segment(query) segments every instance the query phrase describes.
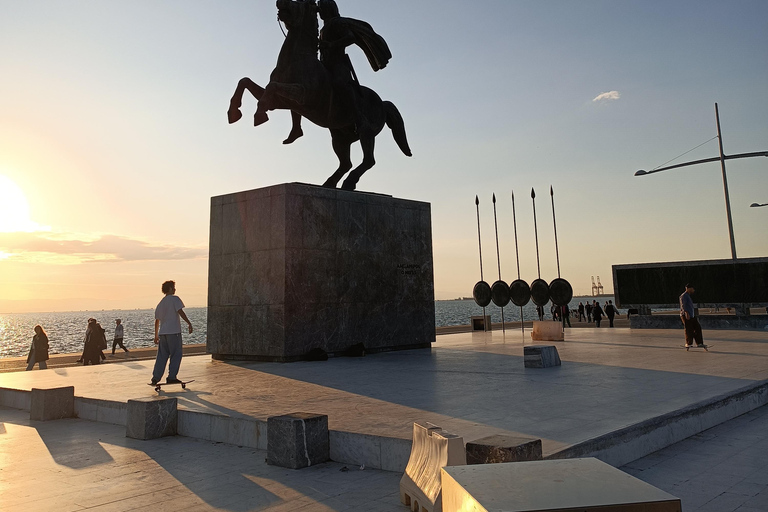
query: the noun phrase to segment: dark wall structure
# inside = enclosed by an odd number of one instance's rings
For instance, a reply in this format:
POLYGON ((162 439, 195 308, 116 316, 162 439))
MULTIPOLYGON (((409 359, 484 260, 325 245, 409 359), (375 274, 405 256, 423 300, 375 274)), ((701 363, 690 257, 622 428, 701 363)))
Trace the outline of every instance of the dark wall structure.
POLYGON ((745 259, 712 260, 619 265, 613 265, 614 294, 617 306, 624 308, 675 308, 679 306, 678 299, 685 288, 686 283, 692 283, 695 288, 694 302, 700 307, 731 307, 741 311, 752 308, 768 306, 768 258, 749 258, 745 259))

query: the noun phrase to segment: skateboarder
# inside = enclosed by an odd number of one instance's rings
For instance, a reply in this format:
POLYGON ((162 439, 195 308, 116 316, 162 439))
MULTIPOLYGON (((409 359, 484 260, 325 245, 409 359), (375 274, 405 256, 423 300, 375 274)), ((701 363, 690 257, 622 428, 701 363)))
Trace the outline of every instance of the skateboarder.
POLYGON ((697 346, 703 347, 704 345, 701 327, 697 317, 695 317, 695 310, 691 296, 695 291, 693 285, 688 283, 684 292, 679 298, 681 319, 684 325, 685 333, 686 348, 691 347, 692 341, 696 341, 697 346))
POLYGON ((162 292, 166 295, 158 304, 155 311, 155 330, 154 343, 158 345, 158 352, 151 382, 156 385, 161 379, 165 371, 166 365, 170 357, 169 373, 165 383, 181 383, 177 376, 182 357, 182 339, 180 317, 188 324, 188 333, 193 333, 193 326, 183 310, 184 305, 181 299, 175 295, 175 281, 167 281, 162 284, 162 292))

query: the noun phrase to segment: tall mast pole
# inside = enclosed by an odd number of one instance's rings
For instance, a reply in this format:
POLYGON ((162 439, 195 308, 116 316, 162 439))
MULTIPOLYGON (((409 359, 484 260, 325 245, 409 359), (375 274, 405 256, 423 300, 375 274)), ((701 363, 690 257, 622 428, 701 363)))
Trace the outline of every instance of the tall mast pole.
POLYGON ((726 207, 732 259, 736 260, 737 259, 734 235, 731 210, 726 173, 725 160, 725 156, 723 150, 723 144, 720 125, 718 105, 719 104, 715 103, 715 108, 720 157, 721 166, 724 189, 726 207))

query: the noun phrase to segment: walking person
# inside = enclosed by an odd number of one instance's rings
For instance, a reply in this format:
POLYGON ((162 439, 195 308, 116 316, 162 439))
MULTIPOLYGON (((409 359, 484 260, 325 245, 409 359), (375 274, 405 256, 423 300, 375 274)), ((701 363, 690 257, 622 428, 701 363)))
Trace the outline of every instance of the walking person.
POLYGON ((544 320, 544 311, 543 306, 539 305, 537 305, 536 308, 537 314, 540 322, 544 320))
POLYGON ((695 310, 691 295, 696 291, 691 283, 686 284, 685 292, 679 298, 681 319, 683 323, 685 331, 685 344, 686 348, 691 347, 694 340, 699 347, 704 346, 702 331, 698 318, 695 315, 695 310))
POLYGON ((585 310, 584 306, 582 302, 580 302, 578 306, 578 321, 581 322, 585 319, 585 310))
POLYGON ((604 317, 604 312, 601 307, 599 303, 600 302, 595 302, 593 307, 592 314, 597 328, 598 327, 599 328, 603 315, 604 317))
POLYGON ((49 343, 48 336, 40 325, 36 325, 34 328, 35 333, 32 342, 27 360, 28 365, 25 371, 29 371, 33 369, 35 364, 39 363, 39 369, 43 370, 47 369, 47 364, 46 362, 49 358, 48 349, 49 351, 49 343))
POLYGON ((124 328, 121 322, 121 319, 115 319, 116 324, 112 349, 112 354, 113 356, 118 345, 127 353, 130 351, 125 347, 123 343, 124 335, 124 328))
POLYGON ((587 322, 591 323, 592 321, 592 317, 593 305, 588 301, 587 300, 585 307, 586 312, 587 322))
POLYGON ((180 319, 184 320, 188 325, 188 333, 193 333, 193 327, 183 310, 184 306, 183 301, 175 293, 175 281, 167 281, 162 284, 162 292, 166 295, 158 304, 155 311, 155 328, 154 343, 159 346, 151 382, 154 386, 160 381, 165 371, 166 365, 170 359, 166 383, 172 384, 181 382, 177 377, 182 358, 182 337, 180 319))
POLYGON ((105 331, 95 319, 89 319, 89 325, 86 331, 85 347, 83 355, 83 364, 86 365, 91 364, 96 365, 101 363, 103 352, 107 347, 105 331))
POLYGON ((612 328, 614 327, 614 319, 616 315, 617 311, 611 300, 609 300, 607 306, 606 304, 605 312, 607 317, 609 321, 609 327, 612 328))
POLYGON ((570 309, 568 305, 564 306, 561 306, 561 316, 563 320, 563 324, 567 323, 567 324, 569 328, 571 327, 570 316, 570 309))

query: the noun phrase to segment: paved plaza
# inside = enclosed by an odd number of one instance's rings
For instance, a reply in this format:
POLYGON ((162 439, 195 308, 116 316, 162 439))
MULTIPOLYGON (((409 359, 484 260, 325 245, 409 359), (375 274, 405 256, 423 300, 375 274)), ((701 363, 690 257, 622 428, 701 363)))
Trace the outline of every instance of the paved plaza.
MULTIPOLYGON (((768 333, 759 331, 707 331, 707 341, 715 346, 708 352, 682 349, 682 331, 581 328, 568 331, 565 342, 555 342, 564 365, 543 370, 523 367, 523 340, 520 331, 464 333, 440 336, 432 349, 375 354, 360 358, 334 358, 326 362, 268 363, 236 363, 211 360, 210 356, 184 357, 179 377, 196 380, 184 392, 176 386, 162 393, 179 398, 179 409, 233 417, 266 421, 267 417, 299 411, 328 414, 330 430, 410 440, 413 422, 429 421, 469 441, 495 433, 542 438, 545 455, 596 437, 768 379, 768 333)), ((0 374, 0 388, 26 389, 75 385, 75 396, 126 403, 128 399, 156 395, 149 385, 152 361, 132 361, 118 364, 0 374)), ((525 343, 531 344, 529 331, 525 343)))
MULTIPOLYGON (((266 452, 177 436, 150 441, 129 440, 120 426, 75 419, 30 423, 27 412, 0 407, 0 493, 3 512, 72 511, 86 510, 117 512, 134 510, 247 512, 260 510, 316 512, 363 510, 373 512, 401 512, 409 510, 399 503, 398 492, 401 474, 328 463, 300 470, 291 470, 265 465, 266 452)), ((627 472, 682 499, 684 512, 768 512, 768 405, 622 467, 627 472)))
MULTIPOLYGON (((432 349, 288 364, 213 362, 208 355, 185 357, 180 375, 196 381, 186 389, 169 388, 161 394, 178 398, 180 410, 211 417, 263 421, 270 416, 299 411, 327 414, 332 434, 359 435, 358 439, 388 438, 409 441, 414 421, 435 423, 469 441, 498 432, 543 438, 545 455, 661 417, 722 396, 737 396, 742 389, 763 385, 768 377, 768 333, 760 331, 706 331, 711 351, 684 351, 681 331, 580 328, 568 331, 564 342, 556 342, 563 366, 545 369, 526 369, 523 364, 523 339, 519 331, 462 333, 439 336, 432 349)), ((0 489, 3 510, 142 510, 162 503, 162 510, 339 510, 402 511, 397 495, 400 473, 332 462, 297 471, 267 466, 263 450, 212 441, 213 425, 206 434, 141 441, 125 438, 125 426, 77 419, 30 423, 28 412, 3 407, 0 411, 0 489)), ((762 407, 742 416, 679 443, 625 465, 622 469, 683 499, 685 510, 766 510, 768 412, 762 407)), ((19 390, 74 385, 76 396, 114 404, 157 394, 147 383, 152 361, 128 361, 104 366, 63 368, 0 374, 0 388, 19 390)), ((347 447, 349 452, 364 448, 362 444, 347 447)))

